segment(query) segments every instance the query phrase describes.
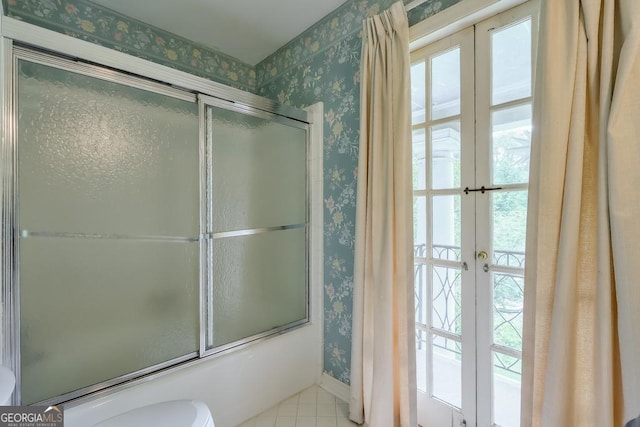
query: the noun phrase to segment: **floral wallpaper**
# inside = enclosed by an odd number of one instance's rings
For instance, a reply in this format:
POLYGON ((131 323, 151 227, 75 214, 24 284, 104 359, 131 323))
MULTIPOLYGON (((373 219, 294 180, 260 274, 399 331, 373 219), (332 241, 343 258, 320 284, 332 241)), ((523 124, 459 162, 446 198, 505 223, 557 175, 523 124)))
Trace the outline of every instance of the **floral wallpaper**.
POLYGON ((259 90, 260 94, 274 98, 283 103, 301 107, 320 101, 324 101, 324 207, 325 211, 324 234, 325 279, 324 290, 324 370, 340 381, 349 382, 351 339, 351 315, 352 303, 356 184, 356 170, 358 150, 359 81, 360 35, 356 33, 294 67, 259 90))
MULTIPOLYGON (((387 9, 395 0, 349 0, 255 67, 175 35, 124 16, 86 0, 2 0, 5 13, 11 17, 193 74, 271 98, 282 103, 302 108, 320 101, 324 102, 324 238, 324 277, 324 371, 348 385, 350 371, 354 242, 357 163, 359 138, 359 77, 362 19, 387 9)), ((463 0, 428 0, 408 13, 410 26, 463 0)))
POLYGON ((260 63, 256 66, 257 82, 257 87, 261 87, 292 67, 309 58, 320 53, 324 50, 361 30, 363 18, 377 14, 389 7, 396 0, 350 0, 318 22, 306 31, 260 63))
MULTIPOLYGON (((397 0, 352 0, 347 2, 306 31, 260 63, 256 67, 257 81, 256 86, 260 88, 287 70, 305 60, 361 30, 363 18, 377 14, 389 7, 397 0)), ((409 25, 413 25, 440 11, 457 3, 462 0, 428 0, 423 4, 418 6, 408 12, 409 25)), ((410 0, 405 0, 406 4, 410 0)))
POLYGON ((435 1, 427 1, 408 12, 408 17, 409 25, 411 26, 453 5, 462 1, 463 0, 437 0, 435 1))
POLYGON ((86 0, 3 0, 4 9, 7 15, 45 28, 117 50, 183 71, 237 88, 253 92, 256 86, 256 75, 254 67, 227 55, 202 46, 173 34, 140 22, 93 3, 86 0))
MULTIPOLYGON (((387 0, 351 0, 257 65, 257 93, 283 103, 302 108, 319 101, 324 102, 324 277, 324 371, 344 383, 349 383, 350 369, 355 220, 359 132, 359 93, 362 20, 366 17, 381 12, 394 2, 387 0)), ((427 0, 427 2, 409 12, 409 19, 418 22, 462 0, 427 0)))

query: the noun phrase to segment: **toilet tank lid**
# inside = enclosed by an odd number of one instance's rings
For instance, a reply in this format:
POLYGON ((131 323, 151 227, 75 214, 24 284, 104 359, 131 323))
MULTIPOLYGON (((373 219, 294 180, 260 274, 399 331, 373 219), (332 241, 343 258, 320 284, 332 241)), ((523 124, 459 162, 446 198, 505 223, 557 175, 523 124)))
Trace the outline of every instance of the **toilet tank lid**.
POLYGON ((174 427, 178 426, 193 427, 199 427, 212 426, 210 411, 204 402, 193 400, 177 400, 175 401, 167 401, 134 409, 108 419, 95 425, 94 427, 140 427, 144 426, 165 427, 174 427))

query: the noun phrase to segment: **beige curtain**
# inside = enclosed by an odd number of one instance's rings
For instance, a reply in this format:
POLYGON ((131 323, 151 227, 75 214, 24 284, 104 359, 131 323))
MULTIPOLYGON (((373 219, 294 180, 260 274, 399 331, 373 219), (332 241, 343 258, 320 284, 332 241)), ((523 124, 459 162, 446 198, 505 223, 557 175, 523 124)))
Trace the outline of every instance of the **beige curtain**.
POLYGON ((636 0, 542 0, 535 88, 534 127, 530 187, 525 302, 524 353, 522 395, 522 427, 550 427, 563 426, 597 427, 620 426, 640 413, 640 212, 640 94, 640 2, 636 0))
POLYGON ((406 12, 402 3, 397 1, 388 11, 365 20, 363 28, 363 43, 361 65, 361 113, 356 226, 350 415, 352 420, 373 427, 416 427, 416 399, 414 317, 412 211, 412 171, 411 151, 409 34, 406 12))

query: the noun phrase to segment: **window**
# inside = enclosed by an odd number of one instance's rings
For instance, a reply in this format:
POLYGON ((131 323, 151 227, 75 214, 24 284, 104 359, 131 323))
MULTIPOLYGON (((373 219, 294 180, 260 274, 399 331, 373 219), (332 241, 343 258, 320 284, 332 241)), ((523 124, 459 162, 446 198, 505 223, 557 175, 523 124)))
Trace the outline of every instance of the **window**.
POLYGON ((223 100, 192 93, 90 65, 18 48, 14 49, 15 140, 3 159, 7 179, 3 253, 5 289, 13 298, 8 314, 12 324, 4 330, 18 379, 19 404, 59 403, 200 357, 211 355, 308 322, 307 165, 308 123, 223 100))
POLYGON ((412 53, 412 90, 414 182, 414 220, 416 311, 416 339, 419 398, 419 422, 423 427, 447 425, 454 419, 467 425, 513 427, 519 424, 526 221, 529 160, 531 137, 532 76, 536 21, 533 5, 528 4, 503 13, 434 43, 412 53))

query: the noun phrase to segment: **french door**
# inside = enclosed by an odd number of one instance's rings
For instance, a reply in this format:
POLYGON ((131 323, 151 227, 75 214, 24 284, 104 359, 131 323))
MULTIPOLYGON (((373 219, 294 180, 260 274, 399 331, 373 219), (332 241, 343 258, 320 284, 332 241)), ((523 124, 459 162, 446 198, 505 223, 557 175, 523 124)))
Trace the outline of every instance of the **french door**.
POLYGON ((412 53, 412 82, 416 335, 419 424, 424 427, 457 426, 519 426, 521 362, 527 196, 531 132, 533 56, 537 23, 534 4, 525 4, 466 29, 412 53))

